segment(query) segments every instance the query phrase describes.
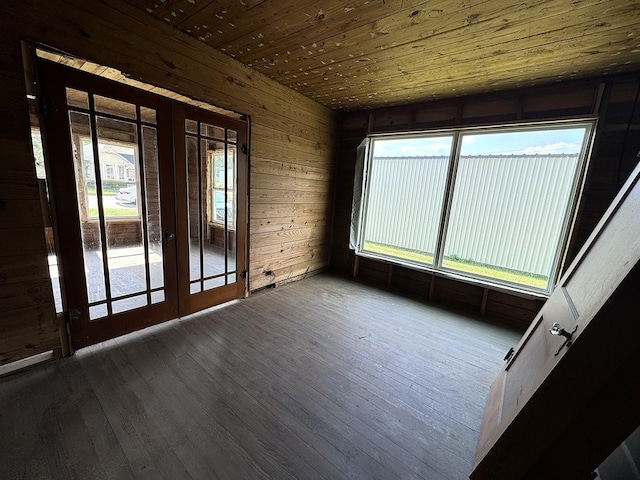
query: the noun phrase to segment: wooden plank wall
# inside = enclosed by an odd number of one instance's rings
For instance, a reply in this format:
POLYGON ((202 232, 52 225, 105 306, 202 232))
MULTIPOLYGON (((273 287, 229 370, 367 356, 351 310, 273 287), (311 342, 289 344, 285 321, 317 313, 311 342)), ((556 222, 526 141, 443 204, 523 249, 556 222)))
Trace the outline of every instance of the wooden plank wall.
POLYGON ((480 313, 495 321, 505 322, 520 328, 526 328, 542 305, 543 300, 527 298, 399 266, 376 260, 356 257, 348 247, 352 194, 356 149, 367 133, 390 132, 517 121, 549 119, 598 112, 599 120, 593 153, 587 175, 583 197, 573 233, 570 239, 565 267, 570 263, 637 162, 640 149, 640 106, 638 100, 640 73, 623 76, 570 82, 541 87, 392 108, 345 113, 341 117, 341 131, 336 178, 336 205, 332 254, 332 269, 350 275, 354 274, 361 280, 418 297, 437 301, 480 313))
POLYGON ((250 186, 250 289, 255 290, 271 284, 285 282, 327 267, 329 262, 333 179, 331 175, 335 159, 337 115, 328 109, 267 78, 119 0, 104 2, 96 0, 29 0, 22 2, 1 2, 0 12, 0 220, 0 364, 61 345, 47 270, 46 249, 29 137, 29 121, 21 54, 21 40, 39 42, 88 60, 122 70, 132 77, 251 117, 250 186))

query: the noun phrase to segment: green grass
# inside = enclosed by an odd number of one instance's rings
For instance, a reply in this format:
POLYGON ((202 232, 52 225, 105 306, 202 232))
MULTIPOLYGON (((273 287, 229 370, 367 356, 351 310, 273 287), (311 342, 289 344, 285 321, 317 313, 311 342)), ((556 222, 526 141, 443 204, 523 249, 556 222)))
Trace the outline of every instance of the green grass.
MULTIPOLYGON (((133 184, 133 182, 127 183, 115 183, 107 181, 102 183, 102 192, 103 196, 113 196, 118 193, 120 188, 133 184)), ((97 188, 94 180, 89 180, 85 186, 88 195, 97 195, 97 188)))
MULTIPOLYGON (((546 290, 548 282, 548 278, 544 276, 479 263, 462 259, 445 257, 443 260, 443 267, 453 270, 479 276, 487 277, 498 280, 540 289, 546 290)), ((366 242, 364 248, 366 251, 410 261, 429 265, 433 265, 433 255, 417 251, 370 242, 366 242)))
MULTIPOLYGON (((119 187, 118 189, 112 188, 103 188, 102 192, 103 196, 115 196, 119 191, 119 187)), ((88 195, 97 195, 97 190, 95 186, 85 188, 88 195)))
MULTIPOLYGON (((137 209, 133 208, 104 208, 104 213, 105 217, 138 217, 137 209)), ((98 217, 98 208, 89 208, 88 211, 89 217, 96 218, 98 217)))

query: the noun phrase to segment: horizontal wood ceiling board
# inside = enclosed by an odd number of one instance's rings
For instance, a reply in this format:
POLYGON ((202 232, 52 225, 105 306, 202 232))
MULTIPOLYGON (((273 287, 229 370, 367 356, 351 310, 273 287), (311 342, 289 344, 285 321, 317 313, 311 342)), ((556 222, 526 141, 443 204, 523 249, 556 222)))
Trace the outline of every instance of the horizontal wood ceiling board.
MULTIPOLYGON (((461 41, 460 31, 453 30, 440 34, 437 43, 428 38, 423 41, 393 46, 392 54, 393 60, 389 62, 389 51, 378 47, 365 57, 349 63, 347 68, 338 63, 339 72, 329 71, 327 66, 317 65, 313 71, 330 76, 362 73, 363 69, 373 69, 373 65, 383 65, 375 73, 382 73, 386 70, 395 72, 402 71, 402 66, 412 66, 424 64, 424 59, 428 59, 429 65, 423 66, 433 68, 431 62, 444 60, 454 63, 471 60, 476 61, 510 53, 519 54, 539 48, 548 48, 545 52, 556 55, 556 51, 549 48, 559 44, 574 48, 579 40, 591 40, 591 37, 597 38, 610 32, 615 34, 614 38, 628 39, 627 35, 637 29, 637 24, 640 19, 640 9, 627 7, 619 11, 620 16, 624 17, 624 22, 619 22, 615 27, 597 31, 597 25, 602 23, 596 16, 597 12, 590 12, 594 18, 581 16, 581 22, 552 30, 542 30, 542 25, 547 26, 545 22, 539 22, 541 27, 539 32, 532 32, 530 23, 526 23, 516 32, 494 35, 489 34, 497 29, 492 26, 485 31, 474 33, 473 38, 473 48, 461 41)), ((322 83, 322 78, 315 78, 316 83, 322 83)), ((626 43, 625 47, 633 49, 638 46, 631 46, 626 43)), ((565 17, 558 20, 567 22, 565 17)), ((591 46, 591 42, 582 42, 591 46)), ((592 50, 591 54, 600 53, 592 50)), ((611 38, 610 34, 604 38, 611 38)), ((325 62, 330 61, 328 56, 325 62)), ((499 27, 497 31, 504 30, 499 27)), ((298 74, 298 79, 303 78, 298 74)))
MULTIPOLYGON (((577 52, 565 62, 559 71, 557 61, 552 55, 536 52, 528 53, 526 62, 522 61, 522 54, 502 55, 482 65, 470 59, 466 68, 470 71, 475 67, 474 72, 463 74, 464 67, 448 68, 435 62, 428 68, 417 70, 412 75, 418 73, 424 78, 423 83, 418 84, 409 76, 402 74, 391 74, 385 77, 375 77, 375 82, 380 85, 372 95, 375 99, 368 102, 368 106, 408 103, 418 98, 425 100, 469 94, 481 93, 515 87, 530 86, 546 82, 593 76, 605 73, 619 73, 626 69, 626 65, 611 61, 613 58, 606 52, 596 55, 590 53, 592 47, 585 47, 583 53, 589 56, 581 57, 577 52), (535 68, 538 73, 534 76, 522 73, 535 68), (578 64, 580 58, 589 60, 588 64, 578 64), (433 79, 435 73, 437 78, 433 79)), ((374 80, 351 87, 348 95, 334 92, 323 93, 319 86, 315 88, 325 98, 335 99, 335 103, 343 104, 352 100, 354 105, 359 105, 362 96, 357 94, 358 88, 374 81, 374 80)), ((603 47, 614 43, 604 40, 603 47)), ((640 53, 634 55, 640 63, 640 53)), ((315 96, 318 101, 324 100, 315 96)))
POLYGON ((310 19, 309 8, 305 7, 297 12, 296 19, 287 18, 286 28, 282 28, 276 23, 262 27, 258 34, 257 42, 253 36, 240 39, 232 43, 215 45, 221 50, 245 63, 251 63, 252 58, 259 62, 263 57, 275 60, 279 57, 306 60, 315 53, 324 53, 326 47, 332 46, 339 47, 342 40, 348 38, 351 31, 367 30, 367 41, 379 35, 387 35, 389 31, 379 26, 385 19, 399 16, 404 19, 411 18, 413 13, 426 6, 428 2, 422 1, 404 2, 401 13, 395 13, 398 7, 390 3, 382 5, 378 2, 370 2, 357 8, 345 6, 344 2, 339 5, 325 5, 325 10, 316 6, 315 11, 324 14, 323 20, 310 19), (290 50, 294 56, 284 55, 290 50))
POLYGON ((374 0, 312 2, 299 0, 263 1, 134 0, 134 5, 163 20, 306 96, 334 109, 353 109, 412 102, 549 82, 561 79, 635 70, 640 67, 640 2, 636 0, 534 0, 526 2, 498 0, 479 0, 461 3, 447 0, 390 2, 374 0))
MULTIPOLYGON (((57 8, 55 2, 38 2, 38 10, 42 16, 56 18, 55 27, 46 32, 50 42, 57 46, 68 45, 67 31, 83 31, 91 40, 88 44, 103 44, 102 63, 108 63, 137 78, 144 77, 146 81, 154 83, 153 78, 162 79, 163 85, 201 100, 208 101, 213 97, 216 103, 227 109, 244 113, 253 111, 258 104, 270 115, 281 118, 285 122, 290 119, 281 113, 283 108, 302 116, 310 116, 305 124, 322 129, 328 124, 326 112, 321 105, 301 95, 295 95, 291 90, 272 81, 237 62, 233 62, 233 69, 226 72, 209 64, 229 63, 229 57, 220 57, 219 52, 211 51, 208 61, 204 59, 200 48, 182 34, 174 35, 169 39, 165 28, 155 22, 143 22, 132 8, 120 2, 104 5, 96 1, 81 5, 72 0, 73 8, 78 15, 63 17, 56 13, 57 8), (94 32, 112 31, 113 9, 125 14, 117 19, 122 32, 136 32, 136 49, 131 49, 130 38, 106 37, 94 32), (179 50, 182 55, 163 58, 158 45, 158 37, 166 38, 172 45, 172 51, 179 50), (138 51, 156 52, 161 61, 144 62, 143 70, 138 51), (89 14, 93 21, 80 24, 76 18, 89 14), (201 71, 201 76, 183 75, 185 71, 201 71)), ((18 8, 3 5, 18 20, 29 21, 29 9, 22 5, 18 8)), ((72 53, 90 60, 94 50, 77 43, 72 53)))
MULTIPOLYGON (((432 42, 440 49, 443 35, 454 33, 459 43, 461 34, 471 34, 475 37, 484 30, 498 31, 504 28, 504 11, 518 10, 516 7, 502 8, 490 13, 486 19, 473 11, 479 7, 459 9, 446 14, 445 9, 451 9, 451 3, 442 2, 441 8, 431 8, 427 10, 413 10, 409 9, 386 18, 377 19, 373 23, 360 26, 337 34, 320 42, 289 44, 283 48, 277 44, 269 47, 283 49, 274 53, 282 56, 282 51, 291 50, 293 57, 286 56, 290 63, 294 63, 304 69, 318 68, 326 64, 339 64, 346 62, 352 65, 375 52, 383 52, 388 49, 408 46, 412 48, 424 46, 426 42, 432 42), (490 20, 496 20, 496 25, 491 24, 490 20), (307 48, 299 48, 305 44, 307 48)), ((270 70, 277 73, 291 68, 276 61, 276 65, 268 65, 270 70)), ((236 57, 249 64, 254 63, 250 55, 236 57)), ((261 68, 259 56, 255 60, 255 68, 261 68)), ((419 8, 425 5, 415 5, 419 8)))
MULTIPOLYGON (((407 97, 411 99, 421 94, 425 98, 434 98, 489 90, 498 86, 519 86, 523 83, 531 84, 542 81, 557 80, 602 73, 617 73, 627 67, 618 61, 623 55, 611 55, 611 49, 621 52, 628 48, 629 27, 623 27, 602 35, 577 34, 564 48, 567 56, 559 69, 554 43, 511 52, 496 51, 493 46, 475 49, 473 54, 468 52, 455 59, 445 56, 434 57, 426 66, 419 61, 424 57, 420 52, 414 52, 399 60, 421 66, 415 67, 409 72, 400 69, 397 65, 385 70, 381 70, 382 63, 361 66, 350 78, 336 78, 340 73, 329 75, 329 80, 319 79, 303 82, 300 86, 290 85, 301 91, 308 88, 316 92, 310 95, 321 102, 325 97, 338 100, 361 99, 359 92, 364 90, 366 95, 376 96, 380 102, 373 101, 369 104, 391 103, 395 100, 389 94, 395 93, 397 98, 407 97), (535 69, 535 76, 528 73, 535 69), (383 85, 382 90, 377 84, 383 85)), ((628 55, 626 62, 640 63, 640 47, 628 55)))
MULTIPOLYGON (((469 44, 463 41, 467 38, 472 39, 474 45, 481 40, 496 44, 500 38, 520 41, 525 40, 534 35, 563 30, 567 25, 567 10, 563 8, 556 11, 546 5, 552 0, 546 0, 540 4, 528 7, 525 14, 521 5, 497 8, 492 11, 482 13, 465 10, 454 11, 450 14, 440 13, 433 20, 432 28, 427 28, 420 22, 421 13, 409 18, 404 14, 375 22, 376 31, 369 25, 345 32, 335 41, 328 41, 319 45, 323 51, 307 46, 307 51, 294 56, 297 65, 304 59, 318 69, 324 64, 347 62, 354 66, 353 58, 367 57, 375 53, 384 53, 388 48, 393 48, 393 57, 397 62, 397 52, 402 48, 414 49, 426 47, 430 48, 430 53, 445 51, 450 46, 455 46, 464 51, 469 51, 469 44)), ((597 24, 602 24, 601 10, 591 7, 588 12, 572 11, 572 15, 577 18, 592 20, 597 24)), ((291 69, 285 65, 270 66, 271 74, 291 69)), ((252 63, 250 58, 238 57, 242 62, 252 63)), ((292 46, 299 52, 299 45, 292 46)), ((258 61, 255 68, 261 68, 258 61)), ((632 9, 628 5, 622 9, 632 9)))
MULTIPOLYGON (((398 7, 390 2, 373 1, 367 2, 355 2, 353 6, 340 0, 333 0, 326 2, 317 2, 289 0, 263 2, 256 8, 248 10, 246 14, 236 19, 233 27, 218 14, 210 15, 204 9, 200 14, 189 19, 189 23, 195 28, 206 24, 211 35, 205 40, 213 46, 231 49, 228 53, 236 53, 231 50, 251 46, 258 50, 260 44, 276 43, 287 37, 292 46, 295 39, 304 38, 311 42, 318 42, 336 35, 357 25, 375 21, 393 13, 398 7)), ((405 0, 403 10, 411 12, 416 6, 426 4, 425 0, 405 0)))

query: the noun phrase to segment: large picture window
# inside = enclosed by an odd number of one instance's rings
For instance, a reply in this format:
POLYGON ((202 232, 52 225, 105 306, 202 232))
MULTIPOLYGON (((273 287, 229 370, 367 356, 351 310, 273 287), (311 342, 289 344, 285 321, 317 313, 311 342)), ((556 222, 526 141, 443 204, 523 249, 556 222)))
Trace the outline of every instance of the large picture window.
POLYGON ((503 284, 530 291, 549 292, 556 277, 563 247, 581 181, 585 157, 593 126, 590 120, 537 125, 453 130, 445 132, 371 137, 363 174, 364 184, 356 252, 361 255, 370 256, 453 275, 468 277, 491 284, 503 284))

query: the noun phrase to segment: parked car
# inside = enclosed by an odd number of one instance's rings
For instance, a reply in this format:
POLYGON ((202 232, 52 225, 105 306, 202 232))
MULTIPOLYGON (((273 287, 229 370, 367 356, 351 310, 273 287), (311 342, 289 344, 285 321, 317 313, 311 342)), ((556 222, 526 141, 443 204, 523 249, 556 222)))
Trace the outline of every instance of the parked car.
POLYGON ((137 202, 137 188, 134 184, 133 186, 129 186, 120 188, 118 194, 116 194, 115 198, 118 202, 136 204, 137 202))

